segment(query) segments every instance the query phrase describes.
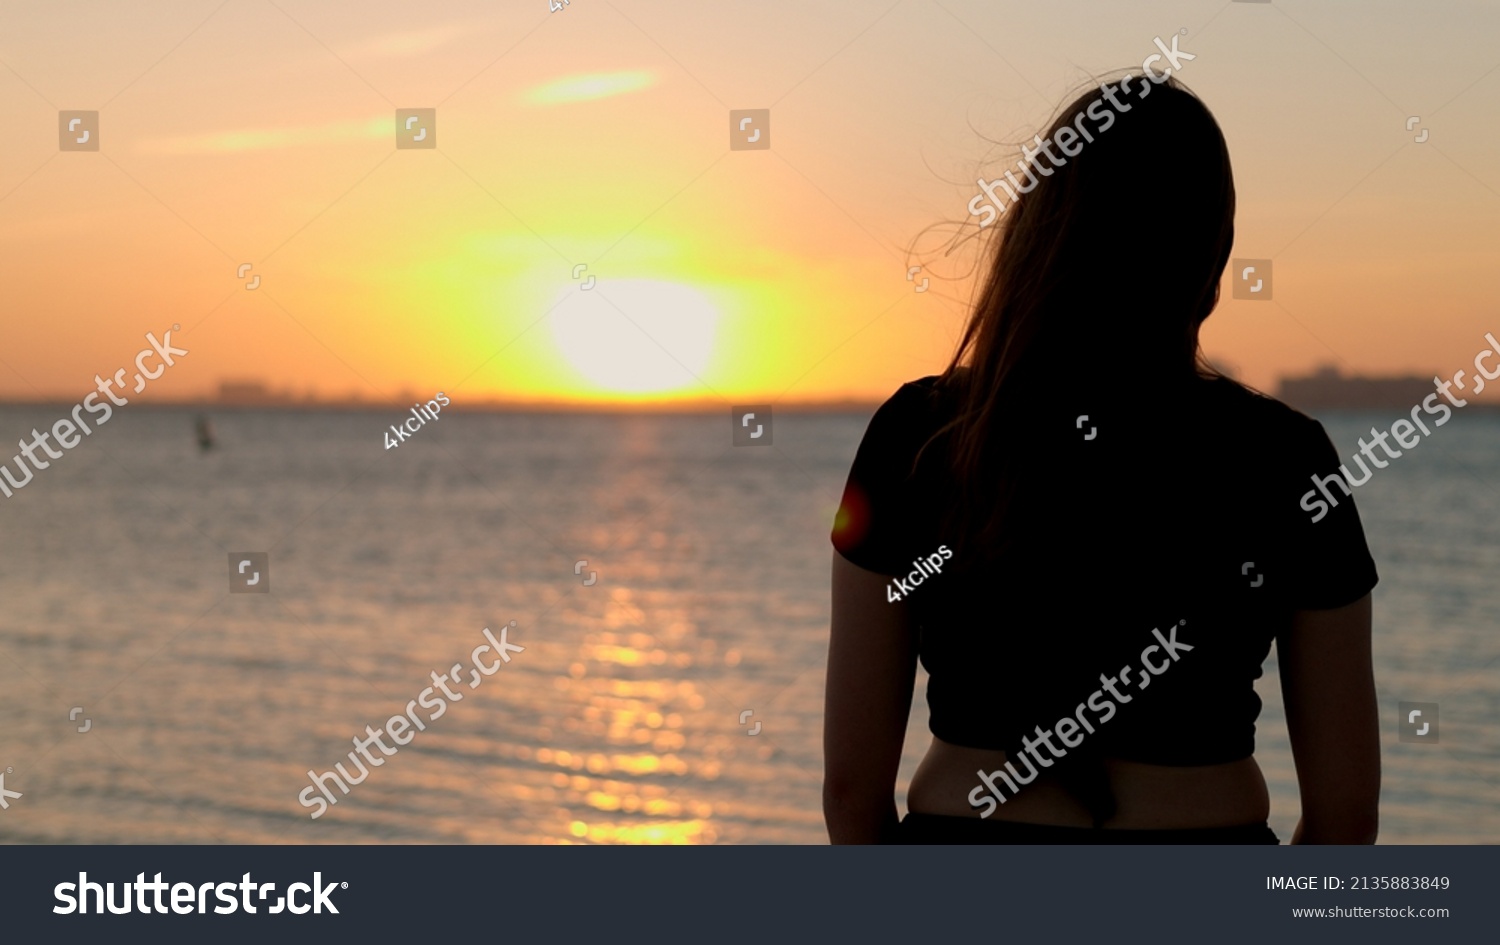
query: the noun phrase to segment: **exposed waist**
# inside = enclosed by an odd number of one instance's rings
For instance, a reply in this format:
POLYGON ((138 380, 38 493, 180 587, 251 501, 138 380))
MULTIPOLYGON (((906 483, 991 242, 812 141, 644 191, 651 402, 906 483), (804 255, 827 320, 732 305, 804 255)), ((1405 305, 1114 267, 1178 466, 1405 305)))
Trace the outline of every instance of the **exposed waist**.
POLYGON ((1037 844, 1060 845, 1087 844, 1278 844, 1279 840, 1265 821, 1225 827, 1189 828, 1149 830, 1137 829, 1095 829, 916 813, 909 813, 900 823, 895 839, 900 844, 1037 844))
MULTIPOLYGON (((1062 786, 1046 769, 1019 764, 1000 751, 961 747, 935 737, 908 790, 908 810, 918 813, 1074 827, 1093 827, 1093 818, 1082 800, 1062 786)), ((1106 758, 1102 766, 1116 805, 1116 814, 1102 826, 1108 829, 1152 830, 1226 827, 1264 822, 1269 813, 1269 797, 1261 771, 1252 757, 1224 763, 1194 766, 1169 766, 1106 758)))

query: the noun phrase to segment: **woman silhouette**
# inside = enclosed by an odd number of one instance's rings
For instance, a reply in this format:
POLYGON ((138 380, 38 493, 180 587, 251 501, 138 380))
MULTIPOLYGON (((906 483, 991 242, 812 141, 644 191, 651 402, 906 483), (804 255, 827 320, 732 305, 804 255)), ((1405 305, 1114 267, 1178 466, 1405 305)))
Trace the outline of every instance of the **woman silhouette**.
POLYGON ((1198 329, 1214 308, 1233 240, 1234 190, 1226 143, 1208 108, 1175 80, 1135 75, 1091 90, 1063 109, 1021 172, 983 185, 999 206, 993 260, 956 354, 944 373, 905 384, 875 414, 856 455, 834 531, 833 606, 826 703, 824 811, 833 842, 1273 843, 1266 786, 1253 754, 1260 668, 1274 640, 1302 805, 1293 843, 1370 843, 1378 830, 1379 748, 1370 649, 1370 591, 1377 579, 1353 502, 1345 499, 1315 521, 1300 504, 1310 477, 1335 475, 1340 461, 1320 423, 1216 373, 1200 356, 1198 329), (898 821, 894 790, 918 661, 927 669, 932 743, 909 787, 907 817, 898 821))

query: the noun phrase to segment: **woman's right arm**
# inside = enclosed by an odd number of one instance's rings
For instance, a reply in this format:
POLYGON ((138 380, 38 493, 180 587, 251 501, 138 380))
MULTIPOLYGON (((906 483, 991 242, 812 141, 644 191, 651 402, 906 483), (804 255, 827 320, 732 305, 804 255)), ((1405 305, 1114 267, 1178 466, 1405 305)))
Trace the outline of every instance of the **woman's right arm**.
POLYGON ((1356 602, 1335 609, 1296 611, 1288 630, 1277 638, 1280 679, 1303 812, 1290 842, 1297 844, 1374 844, 1377 835, 1380 782, 1380 737, 1371 652, 1371 599, 1368 594, 1356 602))

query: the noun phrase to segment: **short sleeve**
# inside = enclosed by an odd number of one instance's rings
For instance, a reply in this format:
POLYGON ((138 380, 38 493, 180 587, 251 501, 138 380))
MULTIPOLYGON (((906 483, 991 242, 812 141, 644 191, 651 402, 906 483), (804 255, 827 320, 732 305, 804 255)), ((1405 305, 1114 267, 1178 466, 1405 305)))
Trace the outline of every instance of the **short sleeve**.
POLYGON ((920 496, 912 475, 916 455, 931 433, 925 409, 926 394, 921 381, 905 385, 879 408, 870 421, 854 458, 831 534, 833 546, 845 559, 866 570, 889 575, 904 573, 910 568, 912 533, 920 496))
POLYGON ((1379 580, 1354 500, 1357 487, 1346 489, 1347 476, 1340 465, 1344 463, 1320 422, 1303 417, 1304 429, 1290 452, 1290 472, 1296 485, 1286 493, 1297 505, 1283 538, 1289 567, 1288 602, 1293 609, 1331 609, 1352 603, 1367 595, 1379 580))

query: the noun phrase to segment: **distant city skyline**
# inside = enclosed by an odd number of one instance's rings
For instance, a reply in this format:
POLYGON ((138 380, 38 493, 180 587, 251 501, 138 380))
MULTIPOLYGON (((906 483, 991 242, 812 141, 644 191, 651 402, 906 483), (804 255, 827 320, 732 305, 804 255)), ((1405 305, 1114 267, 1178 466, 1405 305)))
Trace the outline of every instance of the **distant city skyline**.
MULTIPOLYGON (((1435 390, 1433 373, 1373 376, 1346 374, 1337 365, 1326 362, 1307 374, 1283 376, 1265 392, 1304 412, 1332 409, 1377 409, 1410 407, 1435 390)), ((262 378, 223 378, 209 396, 154 400, 160 405, 212 408, 264 408, 353 407, 379 409, 422 401, 419 389, 404 389, 387 398, 368 396, 356 388, 344 393, 320 394, 313 388, 275 387, 262 378)), ((719 411, 723 404, 711 398, 627 404, 534 400, 528 401, 489 397, 456 402, 449 411, 531 409, 591 411, 597 409, 719 411)), ((879 405, 881 397, 865 399, 829 399, 821 401, 792 401, 781 405, 784 409, 831 410, 866 409, 879 405)), ((1470 391, 1463 395, 1481 407, 1500 407, 1500 384, 1476 396, 1470 391)), ((63 403, 63 399, 47 397, 28 398, 0 398, 0 406, 10 404, 63 403)), ((1218 365, 1229 377, 1236 375, 1224 365, 1218 365)), ((151 399, 141 398, 141 404, 151 404, 151 399)))

